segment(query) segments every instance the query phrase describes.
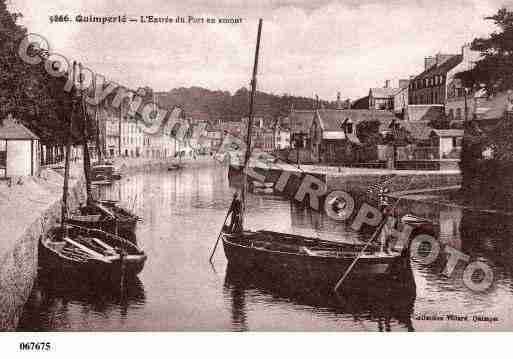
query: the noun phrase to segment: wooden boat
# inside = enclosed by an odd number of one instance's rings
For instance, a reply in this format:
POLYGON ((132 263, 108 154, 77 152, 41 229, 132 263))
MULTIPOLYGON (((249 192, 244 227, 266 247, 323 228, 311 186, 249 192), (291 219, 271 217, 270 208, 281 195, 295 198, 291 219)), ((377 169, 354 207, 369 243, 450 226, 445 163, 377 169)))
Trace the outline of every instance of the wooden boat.
MULTIPOLYGON (((382 221, 368 242, 346 243, 262 230, 258 231, 244 230, 244 212, 248 187, 248 171, 242 171, 242 204, 237 203, 239 197, 235 196, 230 209, 234 220, 232 225, 236 229, 223 225, 220 235, 228 265, 241 271, 246 271, 267 277, 271 280, 313 287, 319 286, 337 291, 343 282, 345 288, 354 284, 366 290, 371 282, 378 283, 385 278, 401 282, 405 272, 411 273, 408 245, 398 251, 387 249, 384 240, 379 243, 374 242, 386 223, 382 221)), ((251 154, 251 135, 258 57, 262 20, 260 20, 259 25, 251 94, 244 168, 247 170, 251 154)), ((219 237, 210 256, 211 261, 215 252, 219 237)), ((230 166, 229 173, 234 171, 230 166)))
POLYGON ((91 170, 91 179, 93 183, 97 183, 110 182, 121 179, 121 175, 116 167, 111 163, 104 162, 106 163, 97 163, 92 165, 91 170))
POLYGON ((80 208, 75 213, 71 213, 67 219, 67 223, 84 227, 95 229, 99 229, 112 234, 117 234, 135 243, 135 231, 137 223, 140 218, 127 209, 123 208, 113 201, 90 201, 90 203, 80 208))
POLYGON ((409 269, 409 258, 407 249, 400 252, 385 252, 376 244, 368 245, 360 256, 360 253, 366 244, 362 242, 355 244, 330 241, 283 233, 263 231, 245 231, 233 234, 226 231, 222 233, 224 251, 230 266, 236 267, 266 276, 270 276, 275 280, 286 280, 317 287, 328 287, 333 288, 358 256, 357 260, 347 281, 360 283, 398 277, 402 270, 409 269))
POLYGON ((78 275, 89 275, 99 278, 111 279, 118 278, 122 275, 127 276, 134 276, 141 272, 147 258, 146 254, 136 245, 118 236, 99 230, 66 224, 52 228, 41 240, 41 257, 42 266, 49 270, 55 269, 78 275))

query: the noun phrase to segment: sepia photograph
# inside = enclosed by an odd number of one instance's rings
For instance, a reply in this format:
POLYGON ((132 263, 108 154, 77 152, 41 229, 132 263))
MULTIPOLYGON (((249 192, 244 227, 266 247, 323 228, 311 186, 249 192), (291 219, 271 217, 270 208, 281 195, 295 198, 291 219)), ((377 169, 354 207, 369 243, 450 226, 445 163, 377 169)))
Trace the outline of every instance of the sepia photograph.
POLYGON ((10 345, 16 353, 57 351, 58 341, 40 333, 132 333, 124 341, 136 341, 140 332, 256 332, 276 339, 284 332, 513 332, 513 56, 513 3, 501 0, 408 1, 404 0, 217 0, 124 2, 88 0, 70 1, 0 0, 0 330, 19 334, 10 345))

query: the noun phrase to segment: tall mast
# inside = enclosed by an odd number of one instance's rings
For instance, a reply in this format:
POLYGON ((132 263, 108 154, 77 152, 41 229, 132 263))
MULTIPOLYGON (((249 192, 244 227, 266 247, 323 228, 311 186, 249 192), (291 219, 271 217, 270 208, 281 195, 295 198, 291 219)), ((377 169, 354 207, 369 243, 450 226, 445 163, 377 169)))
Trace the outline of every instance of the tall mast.
POLYGON ((259 19, 258 31, 257 36, 257 41, 254 60, 253 73, 251 84, 251 91, 249 111, 249 115, 247 127, 246 147, 244 163, 244 169, 242 197, 242 224, 244 224, 246 204, 247 180, 247 167, 248 167, 251 154, 251 144, 252 134, 251 136, 254 111, 254 105, 256 93, 257 83, 258 64, 259 56, 260 45, 262 24, 262 19, 259 19))
MULTIPOLYGON (((102 149, 103 141, 101 141, 100 120, 101 116, 98 116, 99 108, 99 104, 96 104, 95 109, 95 115, 96 137, 96 148, 98 160, 98 163, 102 164, 102 149)), ((93 75, 93 88, 94 94, 96 91, 96 76, 93 75)))
POLYGON ((87 116, 86 106, 85 103, 83 93, 84 92, 83 83, 84 78, 82 70, 82 65, 80 62, 79 67, 79 77, 81 93, 81 99, 83 116, 82 127, 82 133, 83 155, 83 163, 85 180, 86 184, 87 201, 88 205, 92 200, 91 188, 90 167, 90 158, 88 146, 87 116))
POLYGON ((66 141, 65 166, 63 192, 61 212, 61 226, 64 226, 67 215, 68 207, 68 188, 70 167, 70 163, 71 141, 72 134, 73 116, 75 104, 74 93, 75 78, 76 68, 76 62, 73 62, 73 67, 70 75, 72 80, 73 86, 70 92, 71 106, 71 111, 69 119, 68 135, 66 141))
POLYGON ((122 153, 122 151, 121 146, 122 148, 121 141, 122 123, 122 118, 123 102, 121 102, 119 110, 118 132, 118 156, 121 157, 122 153))

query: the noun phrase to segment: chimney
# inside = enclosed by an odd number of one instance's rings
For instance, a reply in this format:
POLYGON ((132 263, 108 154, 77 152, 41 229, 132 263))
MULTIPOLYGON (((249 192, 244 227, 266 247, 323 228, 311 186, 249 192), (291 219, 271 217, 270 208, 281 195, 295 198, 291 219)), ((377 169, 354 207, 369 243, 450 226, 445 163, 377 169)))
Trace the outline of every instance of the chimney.
POLYGON ((341 96, 340 92, 337 92, 337 98, 336 105, 336 109, 339 110, 342 108, 341 103, 341 96))
POLYGON ((435 65, 436 65, 436 58, 432 56, 428 56, 430 57, 425 57, 424 61, 425 69, 426 70, 427 70, 435 65))
POLYGON ((390 88, 390 80, 386 79, 388 80, 385 80, 385 84, 384 88, 390 88))

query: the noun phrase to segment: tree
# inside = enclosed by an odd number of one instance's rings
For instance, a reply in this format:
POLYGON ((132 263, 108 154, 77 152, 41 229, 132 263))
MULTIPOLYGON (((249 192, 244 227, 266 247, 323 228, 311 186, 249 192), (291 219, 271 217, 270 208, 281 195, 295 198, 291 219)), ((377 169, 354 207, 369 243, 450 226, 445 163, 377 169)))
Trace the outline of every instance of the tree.
POLYGON ((513 11, 509 11, 505 8, 501 8, 495 15, 484 18, 494 22, 500 30, 499 32, 493 32, 488 38, 476 38, 472 43, 472 49, 482 52, 483 58, 477 62, 475 67, 470 71, 464 74, 462 78, 466 84, 473 86, 483 85, 489 93, 494 93, 513 88, 513 49, 513 11))
POLYGON ((380 120, 373 120, 363 121, 359 122, 356 126, 356 132, 360 141, 362 145, 359 151, 359 160, 364 162, 376 160, 378 156, 377 151, 377 145, 383 143, 383 138, 379 132, 380 124, 380 120))
MULTIPOLYGON (((49 75, 44 68, 44 64, 49 55, 46 51, 33 48, 28 49, 32 55, 40 56, 42 61, 37 65, 28 64, 23 61, 18 54, 18 46, 27 34, 27 30, 15 22, 22 16, 18 13, 12 14, 7 9, 5 0, 0 0, 0 117, 5 117, 8 113, 12 114, 40 137, 43 143, 50 144, 63 144, 67 137, 68 123, 71 111, 72 94, 64 91, 64 85, 67 81, 66 76, 58 78, 49 75)), ((76 106, 77 113, 74 118, 78 121, 81 117, 80 106, 76 106)), ((78 133, 74 132, 72 139, 75 143, 78 139, 78 133)), ((78 129, 78 125, 73 127, 78 129)))

